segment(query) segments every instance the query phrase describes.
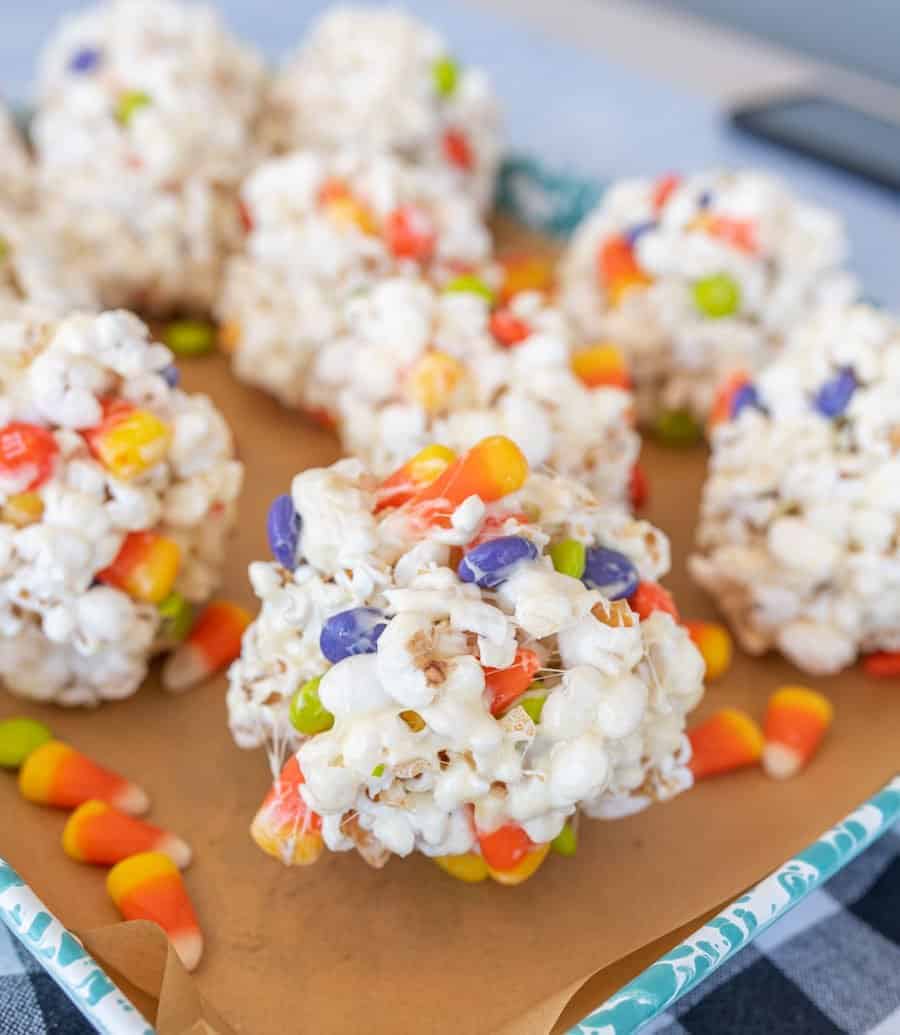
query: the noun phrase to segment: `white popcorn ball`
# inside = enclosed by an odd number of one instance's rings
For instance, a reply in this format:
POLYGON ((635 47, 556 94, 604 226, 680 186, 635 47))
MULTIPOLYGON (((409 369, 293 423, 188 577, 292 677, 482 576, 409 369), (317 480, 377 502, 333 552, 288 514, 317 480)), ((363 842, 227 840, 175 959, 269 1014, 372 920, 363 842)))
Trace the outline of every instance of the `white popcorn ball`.
POLYGON ((38 104, 33 129, 44 218, 69 261, 79 267, 105 307, 127 306, 162 315, 174 310, 209 311, 218 292, 225 256, 239 246, 243 235, 236 188, 257 157, 256 123, 262 107, 266 80, 262 60, 228 33, 211 7, 177 0, 109 0, 65 18, 45 48, 41 60, 38 104))
POLYGON ((754 372, 776 355, 787 333, 818 301, 847 302, 856 296, 856 281, 841 269, 847 247, 842 224, 835 214, 795 198, 782 183, 763 172, 712 170, 687 176, 626 180, 616 183, 576 233, 562 264, 562 303, 584 334, 615 341, 624 351, 635 382, 639 416, 646 423, 660 422, 661 435, 673 414, 700 426, 708 414, 717 384, 730 372, 754 372))
POLYGON ((229 674, 228 708, 232 731, 240 747, 265 747, 278 778, 252 826, 261 848, 288 863, 311 863, 326 845, 332 851, 356 850, 373 866, 418 850, 454 873, 518 884, 539 866, 557 836, 583 805, 597 813, 636 810, 691 786, 684 721, 703 693, 703 661, 686 630, 661 610, 642 617, 628 603, 640 585, 665 575, 669 557, 662 533, 567 479, 530 472, 524 456, 511 439, 496 435, 479 442, 450 466, 436 466, 414 485, 384 487, 356 460, 298 474, 290 495, 277 498, 267 519, 274 562, 253 564, 250 577, 263 605, 229 674), (582 576, 555 570, 550 551, 568 539, 585 544, 582 576))
POLYGON ((775 647, 798 666, 814 674, 833 673, 853 663, 859 653, 900 648, 900 322, 868 305, 823 307, 792 332, 781 355, 752 380, 730 381, 723 386, 711 438, 712 454, 691 570, 696 580, 714 596, 745 648, 756 654, 775 647))
POLYGON ((490 204, 502 146, 502 129, 498 103, 485 75, 479 70, 460 65, 450 54, 446 42, 429 26, 399 9, 338 6, 322 16, 294 55, 284 64, 272 87, 262 133, 268 145, 281 152, 308 147, 321 151, 336 151, 351 144, 376 153, 395 153, 428 169, 431 176, 445 185, 462 188, 484 209, 490 204))
POLYGON ((32 319, 25 312, 0 322, 0 678, 13 693, 62 704, 89 705, 134 694, 145 675, 152 656, 175 645, 173 620, 193 604, 203 604, 215 587, 243 476, 227 427, 208 399, 180 391, 170 350, 152 342, 142 321, 124 311, 74 315, 58 322, 32 319), (178 426, 185 421, 192 425, 190 465, 177 456, 178 426), (152 403, 130 401, 145 398, 152 381, 152 403), (187 505, 194 495, 203 505, 187 505))

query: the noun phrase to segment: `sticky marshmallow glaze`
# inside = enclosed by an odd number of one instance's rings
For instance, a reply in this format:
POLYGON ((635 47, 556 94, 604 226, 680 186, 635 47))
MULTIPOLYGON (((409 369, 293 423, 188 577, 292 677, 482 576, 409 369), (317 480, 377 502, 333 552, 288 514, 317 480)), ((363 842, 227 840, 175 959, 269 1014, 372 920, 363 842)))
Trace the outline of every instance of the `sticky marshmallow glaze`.
POLYGON ((519 445, 533 470, 544 469, 579 479, 604 500, 625 503, 629 478, 641 445, 632 418, 633 400, 621 356, 613 350, 599 349, 608 362, 602 369, 592 369, 583 362, 598 350, 582 349, 567 318, 535 292, 519 294, 505 304, 496 301, 483 279, 467 276, 437 287, 419 278, 392 278, 356 295, 346 306, 344 328, 317 351, 308 381, 307 406, 333 415, 347 452, 360 457, 376 474, 386 475, 433 440, 461 451, 492 434, 505 434, 519 445))
POLYGON ((776 354, 789 330, 818 300, 846 301, 856 292, 852 278, 839 271, 847 250, 842 225, 834 214, 793 197, 782 183, 759 171, 711 171, 689 176, 621 181, 610 189, 599 206, 578 230, 563 262, 563 301, 585 334, 609 338, 624 350, 634 377, 641 418, 651 422, 664 412, 685 411, 701 422, 707 414, 717 382, 734 369, 756 370, 776 354))
POLYGON ((203 602, 216 586, 242 475, 225 421, 207 397, 180 391, 170 351, 150 340, 144 324, 126 312, 109 312, 96 316, 76 315, 56 323, 25 317, 0 321, 0 677, 11 692, 37 699, 78 706, 128 696, 138 688, 153 654, 174 645, 172 635, 193 603, 203 602))
POLYGON ((725 383, 716 404, 710 472, 704 491, 696 554, 691 560, 692 575, 715 596, 745 648, 756 654, 775 647, 804 670, 823 675, 851 665, 859 651, 900 650, 900 327, 896 319, 865 305, 825 309, 795 330, 782 356, 755 377, 725 383))
POLYGON ((482 209, 489 205, 502 144, 498 103, 483 72, 459 64, 449 52, 446 42, 426 24, 398 9, 338 6, 321 17, 294 56, 287 61, 272 87, 263 138, 277 151, 289 151, 298 147, 329 151, 355 145, 373 153, 394 153, 430 169, 445 185, 464 189, 482 209))
POLYGON ((344 306, 353 295, 387 276, 426 270, 440 278, 456 267, 483 264, 490 254, 490 237, 473 203, 456 189, 440 187, 431 173, 390 155, 367 156, 353 149, 330 155, 306 150, 262 163, 243 185, 241 199, 248 231, 243 252, 230 262, 218 311, 227 348, 232 349, 237 375, 271 392, 289 406, 303 405, 309 367, 317 349, 342 331, 344 306))
POLYGON ((173 309, 209 309, 216 293, 224 255, 239 244, 242 229, 234 191, 256 158, 254 135, 264 89, 264 67, 257 55, 228 34, 210 7, 167 0, 113 0, 64 19, 42 55, 38 106, 33 129, 46 214, 76 261, 88 269, 106 306, 138 306, 144 311, 163 312, 173 309))
MULTIPOLYGON (((426 469, 414 458, 397 477, 379 483, 353 458, 297 475, 291 487, 292 523, 282 497, 277 526, 295 532, 293 563, 258 562, 249 571, 262 611, 245 636, 242 656, 231 669, 228 702, 232 732, 241 747, 268 746, 275 773, 289 752, 300 784, 292 825, 255 831, 259 843, 288 862, 312 862, 317 836, 334 852, 356 848, 372 866, 416 850, 433 857, 484 852, 484 840, 512 824, 528 852, 544 850, 578 808, 594 816, 618 816, 671 796, 691 785, 684 717, 702 696, 703 662, 685 630, 661 610, 641 618, 627 602, 640 583, 658 578, 669 568, 668 541, 658 530, 598 501, 572 481, 527 472, 523 456, 509 439, 485 439, 459 458, 434 446, 427 459, 443 458, 426 469)), ((280 534, 272 541, 283 558, 291 536, 280 534)))

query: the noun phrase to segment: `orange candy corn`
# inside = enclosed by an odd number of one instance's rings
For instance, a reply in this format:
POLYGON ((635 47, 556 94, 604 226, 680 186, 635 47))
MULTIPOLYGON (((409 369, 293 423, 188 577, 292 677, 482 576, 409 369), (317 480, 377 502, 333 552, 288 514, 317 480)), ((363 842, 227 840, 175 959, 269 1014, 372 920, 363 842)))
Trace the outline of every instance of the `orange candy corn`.
POLYGON ((68 819, 62 835, 62 846, 67 855, 76 861, 104 865, 113 865, 131 856, 142 852, 153 851, 166 855, 181 870, 191 862, 191 849, 182 839, 159 828, 121 812, 103 801, 92 799, 79 806, 68 819))
POLYGON ((420 517, 431 523, 448 526, 451 512, 470 496, 477 495, 485 502, 492 502, 520 489, 528 474, 528 464, 519 447, 510 439, 504 436, 491 436, 479 442, 453 463, 434 481, 412 498, 411 505, 420 517))
POLYGON ((785 779, 794 775, 811 760, 833 720, 833 707, 828 699, 818 692, 801 686, 785 686, 773 693, 769 700, 764 722, 765 745, 762 756, 762 765, 768 776, 778 779, 785 779))
POLYGON ((655 212, 659 212, 665 205, 671 196, 677 188, 681 181, 681 176, 674 173, 670 173, 665 175, 658 180, 654 186, 651 199, 651 203, 655 212))
POLYGON ((149 603, 159 603, 170 593, 178 573, 180 558, 180 550, 176 542, 152 532, 131 532, 125 538, 118 554, 109 566, 97 575, 99 581, 121 590, 137 600, 149 603))
POLYGON ((639 616, 643 620, 647 619, 654 611, 663 611, 671 615, 677 623, 681 620, 674 600, 670 593, 663 587, 657 583, 650 581, 639 582, 637 589, 628 599, 629 605, 639 616))
POLYGON ((408 501, 420 490, 431 483, 448 468, 456 458, 455 452, 447 447, 437 444, 433 444, 422 449, 386 479, 379 487, 376 492, 377 501, 375 509, 376 513, 388 507, 397 507, 408 501))
POLYGON ((115 773, 102 767, 63 742, 50 739, 27 756, 19 772, 19 789, 24 798, 34 803, 63 808, 74 808, 92 799, 97 799, 131 815, 140 815, 149 808, 149 798, 144 790, 115 773))
POLYGON ((877 678, 893 678, 900 677, 900 651, 894 652, 880 651, 867 655, 863 660, 863 669, 867 675, 877 678))
POLYGON ((706 667, 706 680, 714 680, 720 678, 730 668, 733 654, 732 638, 727 629, 719 623, 691 620, 684 623, 692 640, 702 654, 706 667))
POLYGON ((726 708, 719 711, 688 733, 693 752, 690 767, 697 780, 756 764, 760 759, 763 748, 763 735, 756 722, 746 712, 733 708, 726 708))
POLYGON ((159 852, 144 852, 127 858, 113 867, 107 876, 107 890, 125 920, 147 920, 157 923, 165 931, 181 961, 188 970, 193 970, 199 962, 203 951, 203 937, 192 905, 178 869, 169 857, 159 852))
POLYGON ((488 865, 488 872, 491 878, 502 885, 514 886, 523 882, 533 875, 545 860, 551 848, 550 843, 535 846, 522 858, 520 862, 510 869, 500 870, 488 865))
POLYGON ((240 653, 242 636, 252 619, 246 609, 227 601, 213 601, 204 609, 185 640, 169 658, 163 668, 162 680, 166 689, 173 692, 183 692, 231 663, 240 653))
POLYGON ((98 425, 84 432, 84 437, 94 457, 116 477, 127 480, 137 476, 162 461, 168 452, 172 436, 171 428, 152 413, 138 409, 124 400, 109 400, 103 403, 103 418, 98 425))
POLYGON ((500 303, 506 304, 516 295, 526 291, 548 294, 554 289, 554 271, 552 262, 548 258, 526 253, 519 253, 500 258, 499 262, 503 270, 503 279, 499 292, 500 303))
POLYGON ((504 712, 528 689, 540 667, 540 660, 535 651, 527 648, 518 648, 514 661, 510 667, 502 669, 492 668, 485 668, 485 686, 491 697, 490 713, 496 717, 504 712))
POLYGON ((310 865, 318 859, 323 849, 320 817, 308 807, 300 794, 300 787, 305 781, 296 756, 291 756, 264 800, 251 825, 251 837, 262 850, 287 865, 310 865))
POLYGON ((631 383, 622 352, 613 344, 601 343, 578 351, 573 355, 571 363, 573 371, 582 383, 589 388, 610 387, 627 389, 631 383))

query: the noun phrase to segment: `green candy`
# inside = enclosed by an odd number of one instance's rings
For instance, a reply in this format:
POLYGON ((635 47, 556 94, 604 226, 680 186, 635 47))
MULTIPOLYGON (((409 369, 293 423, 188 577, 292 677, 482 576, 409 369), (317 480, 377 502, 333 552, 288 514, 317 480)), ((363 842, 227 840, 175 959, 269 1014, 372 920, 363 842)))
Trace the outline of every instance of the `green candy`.
POLYGON ((574 856, 577 850, 577 835, 573 826, 567 822, 557 836, 551 843, 552 849, 563 856, 574 856))
POLYGON ((739 310, 741 299, 740 288, 736 280, 728 274, 715 274, 696 281, 693 286, 694 303, 698 310, 711 319, 717 319, 730 316, 739 310))
POLYGON ((135 113, 142 108, 152 104, 151 97, 143 91, 129 90, 120 95, 116 104, 115 115, 118 122, 124 126, 128 126, 135 113))
POLYGON ((334 716, 323 706, 319 697, 319 686, 322 676, 310 680, 296 691, 291 701, 290 710, 290 720, 295 729, 302 734, 311 735, 326 731, 334 725, 334 716))
POLYGON ((216 338, 215 329, 211 324, 203 321, 186 319, 169 323, 163 333, 163 342, 178 356, 195 356, 207 354, 214 348, 216 338))
POLYGON ((494 299, 494 293, 481 277, 470 273, 458 275, 447 283, 444 288, 444 292, 463 293, 472 293, 480 295, 493 305, 494 299))
POLYGON ((53 739, 53 734, 47 726, 35 720, 23 717, 14 718, 0 722, 0 767, 10 769, 18 769, 32 752, 43 744, 53 739))
POLYGON ((372 776, 376 778, 380 778, 384 774, 385 768, 384 762, 374 767, 372 771, 372 776))
POLYGON ((435 61, 432 67, 432 72, 436 90, 442 97, 449 97, 455 92, 459 78, 459 67, 456 61, 448 56, 443 56, 435 61))
POLYGON ((549 553, 556 571, 580 580, 585 569, 586 561, 586 546, 581 542, 571 538, 560 541, 551 547, 549 553))
POLYGON ((163 622, 161 633, 162 638, 169 642, 180 642, 186 638, 193 624, 194 608, 180 593, 173 591, 158 604, 157 608, 163 622))
POLYGON ((540 722, 542 711, 548 695, 545 693, 535 693, 531 696, 526 696, 519 699, 518 706, 522 707, 536 725, 540 722))
POLYGON ((702 439, 703 433, 702 427, 695 417, 687 410, 669 410, 661 413, 657 418, 654 429, 657 438, 665 444, 680 446, 694 445, 702 439))

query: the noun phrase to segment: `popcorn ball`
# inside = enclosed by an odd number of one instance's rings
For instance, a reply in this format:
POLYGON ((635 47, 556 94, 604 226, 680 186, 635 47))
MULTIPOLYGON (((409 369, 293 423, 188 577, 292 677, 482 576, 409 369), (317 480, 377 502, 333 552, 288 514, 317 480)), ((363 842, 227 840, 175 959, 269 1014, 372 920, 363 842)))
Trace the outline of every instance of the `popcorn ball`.
POLYGON ((900 324, 895 318, 864 305, 824 308, 793 332, 782 355, 754 378, 736 375, 722 386, 714 407, 711 466, 703 497, 696 552, 689 563, 694 578, 715 597, 744 648, 755 655, 775 647, 802 669, 815 674, 833 673, 851 664, 859 652, 900 650, 900 324))
POLYGON ((181 392, 170 350, 149 340, 146 327, 133 315, 120 311, 97 315, 77 314, 56 323, 24 317, 0 322, 0 678, 9 690, 22 696, 69 705, 88 705, 128 696, 138 688, 153 655, 176 645, 191 625, 183 616, 212 593, 217 583, 242 477, 226 422, 207 397, 181 392))
POLYGON ((326 845, 332 852, 356 849, 373 867, 419 850, 462 879, 519 883, 539 866, 554 839, 571 855, 576 811, 603 818, 616 818, 678 793, 691 784, 685 717, 703 695, 703 661, 687 633, 665 608, 638 615, 630 601, 669 569, 669 542, 657 529, 597 500, 574 482, 529 471, 524 457, 511 440, 495 435, 456 457, 447 449, 426 478, 375 480, 355 458, 300 473, 269 513, 269 535, 275 561, 252 564, 249 575, 263 608, 244 638, 243 653, 231 669, 228 702, 231 730, 242 748, 267 745, 277 778, 252 827, 259 846, 289 864, 312 863, 326 845))
POLYGON ((353 149, 330 155, 308 150, 264 162, 248 179, 240 192, 248 231, 243 253, 230 262, 218 314, 223 323, 223 347, 233 352, 237 375, 275 394, 286 405, 295 406, 303 403, 308 369, 317 348, 341 331, 344 304, 353 294, 388 275, 428 271, 444 279, 456 271, 485 263, 490 255, 490 237, 473 203, 457 189, 438 184, 431 172, 389 155, 366 155, 353 149))
POLYGON ((217 291, 225 254, 240 244, 242 230, 235 189, 255 159, 254 135, 266 80, 259 56, 229 35, 210 7, 167 0, 111 0, 64 19, 42 56, 39 103, 33 127, 46 216, 74 261, 90 275, 105 306, 129 306, 161 315, 173 310, 209 310, 217 291))
POLYGON ((446 185, 462 186, 483 209, 490 204, 501 148, 501 122, 496 98, 483 72, 460 65, 450 53, 445 42, 431 27, 395 8, 371 9, 337 6, 322 17, 294 56, 284 66, 272 87, 263 136, 277 152, 302 147, 335 151, 352 144, 376 153, 392 152, 427 168, 446 185))
POLYGON ((586 335, 608 338, 624 350, 635 381, 640 418, 647 423, 658 422, 660 436, 675 440, 695 437, 708 412, 717 383, 734 369, 756 370, 776 354, 792 325, 818 300, 849 301, 856 289, 852 278, 839 270, 847 250, 842 225, 834 214, 794 198, 782 183, 759 171, 709 172, 688 176, 623 181, 612 187, 599 207, 578 230, 563 262, 563 303, 586 335))
POLYGON ((490 434, 505 434, 516 441, 531 466, 578 478, 604 500, 625 504, 641 441, 633 426, 633 400, 621 353, 605 345, 579 347, 567 318, 535 292, 520 293, 501 305, 485 280, 470 274, 452 279, 440 289, 420 278, 390 278, 351 299, 345 307, 345 327, 319 349, 313 360, 306 393, 307 407, 333 416, 346 451, 361 458, 377 475, 386 475, 434 440, 461 451, 490 434))

